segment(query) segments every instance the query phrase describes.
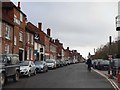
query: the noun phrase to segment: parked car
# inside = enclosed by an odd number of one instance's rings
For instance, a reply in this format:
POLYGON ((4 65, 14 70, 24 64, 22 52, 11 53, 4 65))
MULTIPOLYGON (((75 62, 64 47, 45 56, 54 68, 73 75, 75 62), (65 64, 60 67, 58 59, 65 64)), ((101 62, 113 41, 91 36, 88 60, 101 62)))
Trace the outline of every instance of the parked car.
POLYGON ((32 74, 36 75, 36 67, 33 61, 29 60, 24 60, 26 61, 21 61, 20 64, 20 74, 22 75, 26 75, 30 77, 32 74))
POLYGON ((57 67, 56 64, 56 60, 52 59, 46 59, 46 61, 48 69, 55 69, 57 67))
POLYGON ((56 60, 56 67, 59 68, 60 66, 60 60, 56 60))
POLYGON ((64 65, 64 64, 62 60, 58 60, 60 61, 60 67, 63 67, 64 65))
POLYGON ((120 70, 120 58, 117 58, 112 60, 113 65, 112 70, 113 68, 113 75, 116 76, 117 70, 120 70))
POLYGON ((109 61, 107 60, 103 60, 99 62, 98 61, 97 69, 102 70, 108 70, 109 68, 109 61))
POLYGON ((7 79, 11 77, 11 79, 12 77, 14 81, 18 81, 19 80, 20 70, 19 59, 19 55, 15 54, 1 54, 0 57, 0 85, 4 86, 6 81, 7 81, 7 79))
POLYGON ((67 64, 68 63, 64 60, 61 60, 63 64, 63 66, 66 66, 67 64))
POLYGON ((44 61, 36 61, 34 62, 36 67, 36 72, 47 72, 48 70, 47 63, 44 61))

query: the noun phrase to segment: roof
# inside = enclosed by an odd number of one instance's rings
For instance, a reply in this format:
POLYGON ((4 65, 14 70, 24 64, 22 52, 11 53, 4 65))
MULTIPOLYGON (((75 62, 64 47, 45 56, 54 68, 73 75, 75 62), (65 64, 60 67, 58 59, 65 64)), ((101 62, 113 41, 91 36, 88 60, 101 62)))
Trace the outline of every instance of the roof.
POLYGON ((12 3, 14 2, 2 2, 2 8, 13 8, 13 7, 17 9, 19 11, 26 17, 26 13, 25 15, 17 6, 12 3))

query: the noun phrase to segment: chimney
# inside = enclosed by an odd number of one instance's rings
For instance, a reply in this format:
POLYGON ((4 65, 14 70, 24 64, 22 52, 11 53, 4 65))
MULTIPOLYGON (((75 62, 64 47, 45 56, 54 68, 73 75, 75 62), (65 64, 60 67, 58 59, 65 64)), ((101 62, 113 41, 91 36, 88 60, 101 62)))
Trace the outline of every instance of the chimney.
POLYGON ((69 50, 69 47, 67 47, 67 50, 69 50))
POLYGON ((42 29, 42 23, 38 23, 38 27, 41 31, 42 29))
POLYGON ((20 10, 20 2, 18 2, 18 7, 20 10))
POLYGON ((50 37, 51 33, 51 29, 48 28, 47 31, 47 35, 49 35, 50 37))

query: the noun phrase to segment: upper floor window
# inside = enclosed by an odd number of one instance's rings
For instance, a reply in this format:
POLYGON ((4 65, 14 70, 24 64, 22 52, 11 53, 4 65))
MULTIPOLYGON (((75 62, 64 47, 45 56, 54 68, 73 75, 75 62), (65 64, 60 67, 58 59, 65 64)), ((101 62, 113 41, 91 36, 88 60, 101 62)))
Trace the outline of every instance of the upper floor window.
POLYGON ((5 46, 5 53, 9 54, 7 53, 9 53, 9 49, 10 47, 7 43, 5 46))
POLYGON ((16 18, 18 17, 14 14, 14 23, 18 23, 16 24, 20 25, 20 20, 16 18))
POLYGON ((23 22, 23 16, 21 12, 20 15, 20 21, 23 22))
POLYGON ((19 41, 23 41, 23 32, 21 30, 19 33, 19 41))
POLYGON ((33 35, 31 35, 31 43, 33 46, 33 35))
POLYGON ((17 43, 17 39, 15 35, 14 37, 14 45, 18 44, 17 43))
POLYGON ((6 23, 6 28, 5 37, 6 39, 10 39, 10 29, 11 29, 9 25, 7 24, 6 23))
POLYGON ((0 37, 2 37, 2 23, 0 19, 0 37))
POLYGON ((30 40, 30 36, 28 32, 27 34, 27 41, 29 44, 30 40))

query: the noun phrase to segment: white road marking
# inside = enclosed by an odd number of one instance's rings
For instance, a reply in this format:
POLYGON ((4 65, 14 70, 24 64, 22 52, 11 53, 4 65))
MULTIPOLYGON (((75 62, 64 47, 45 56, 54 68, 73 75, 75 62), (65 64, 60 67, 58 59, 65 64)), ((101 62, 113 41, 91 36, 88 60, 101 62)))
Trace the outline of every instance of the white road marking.
POLYGON ((105 75, 97 70, 91 69, 96 72, 108 80, 114 88, 116 90, 120 90, 120 89, 116 83, 111 79, 110 79, 105 75))

